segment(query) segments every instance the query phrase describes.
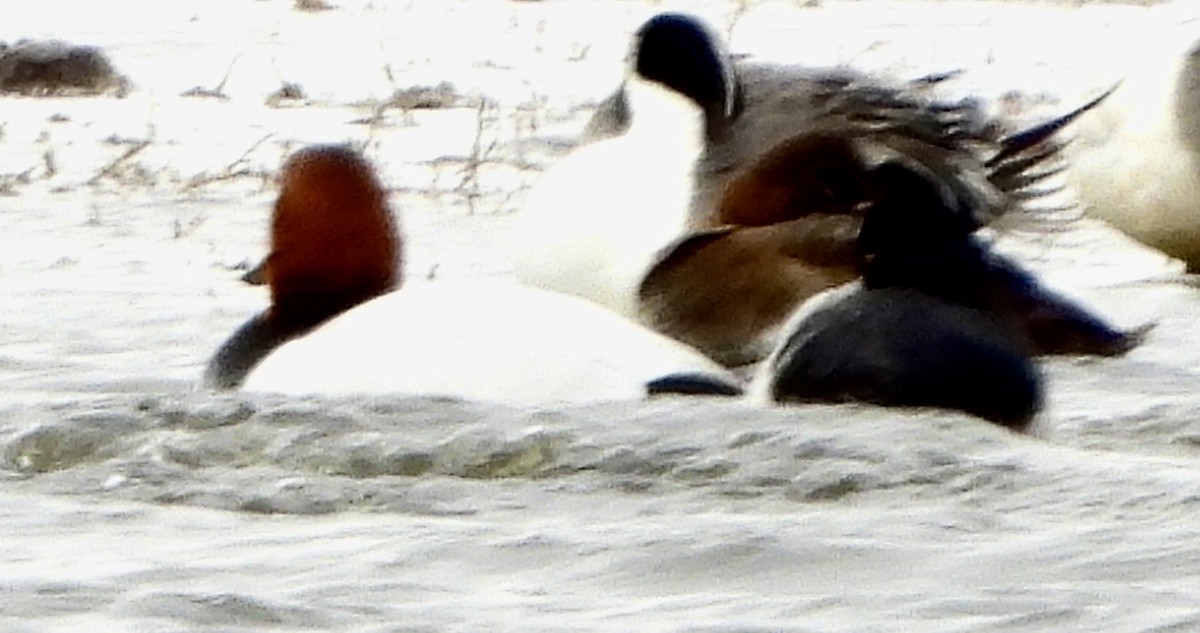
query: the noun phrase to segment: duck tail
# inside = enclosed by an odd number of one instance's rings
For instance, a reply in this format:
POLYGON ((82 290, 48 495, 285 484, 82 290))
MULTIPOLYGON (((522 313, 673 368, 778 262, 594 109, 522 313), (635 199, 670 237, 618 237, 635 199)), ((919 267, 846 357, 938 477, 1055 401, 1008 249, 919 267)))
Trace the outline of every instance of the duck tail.
MULTIPOLYGON (((1118 83, 1097 97, 1066 114, 1007 136, 1000 140, 1000 150, 986 162, 986 166, 992 169, 1001 169, 1011 160, 1018 160, 1028 149, 1046 157, 1054 155, 1056 151, 1047 152, 1045 146, 1046 142, 1081 116, 1099 105, 1117 89, 1118 83)), ((1054 149, 1061 149, 1060 145, 1054 149)))
POLYGON ((1068 142, 1060 133, 1079 118, 1102 103, 1117 86, 1064 114, 1022 129, 1002 116, 990 114, 979 98, 950 99, 938 98, 939 88, 962 74, 960 70, 909 79, 904 89, 892 89, 871 84, 843 87, 833 111, 849 120, 858 137, 857 144, 873 165, 899 153, 920 163, 952 190, 962 212, 978 229, 987 226, 1051 226, 1069 216, 1065 213, 1078 207, 1066 192, 1062 153, 1068 142))
POLYGON ((1016 225, 1024 228, 1043 229, 1051 228, 1066 220, 1077 218, 1079 214, 1078 202, 1067 188, 1066 179, 1062 177, 1068 166, 1061 153, 1072 141, 1061 136, 1062 132, 1078 119, 1104 102, 1118 86, 1114 85, 1102 94, 1065 114, 1001 137, 996 142, 995 153, 984 162, 988 182, 1009 201, 1004 208, 1004 214, 1014 209, 1021 212, 1010 215, 1016 218, 1016 225))

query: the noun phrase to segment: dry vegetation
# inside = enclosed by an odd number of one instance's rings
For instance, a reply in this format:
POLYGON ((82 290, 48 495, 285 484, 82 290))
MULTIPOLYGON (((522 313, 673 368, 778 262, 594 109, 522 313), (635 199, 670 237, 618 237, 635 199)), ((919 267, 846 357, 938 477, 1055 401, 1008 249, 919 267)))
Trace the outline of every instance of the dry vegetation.
MULTIPOLYGON (((431 175, 428 183, 413 191, 436 201, 448 193, 470 212, 511 210, 514 196, 519 196, 543 164, 569 147, 554 138, 541 138, 541 125, 549 114, 545 99, 534 93, 521 105, 501 105, 481 94, 465 94, 448 80, 434 85, 399 86, 390 64, 383 62, 380 67, 392 86, 389 97, 365 103, 323 103, 311 101, 302 84, 281 80, 278 88, 264 99, 267 107, 359 107, 367 110, 366 116, 346 122, 370 127, 361 150, 379 149, 385 128, 417 125, 416 112, 468 110, 474 114, 474 139, 464 153, 436 157, 423 164, 431 175), (496 175, 518 173, 517 185, 496 175)), ((268 188, 279 161, 296 143, 267 132, 231 162, 194 173, 174 173, 160 161, 146 159, 157 144, 154 126, 148 124, 145 134, 136 139, 111 137, 102 142, 114 148, 109 159, 90 175, 71 182, 55 182, 56 190, 69 190, 79 186, 115 185, 122 188, 169 186, 181 192, 193 192, 214 185, 242 180, 256 181, 268 188), (270 142, 271 151, 260 151, 270 142)), ((131 88, 130 80, 118 73, 101 49, 55 42, 21 41, 11 45, 0 44, 0 93, 37 96, 126 95, 131 88)), ((60 174, 54 147, 47 141, 40 160, 0 175, 0 195, 14 195, 33 182, 54 180, 60 174)), ((211 87, 197 86, 180 95, 228 101, 225 89, 239 59, 235 56, 218 82, 211 87)), ((727 38, 741 17, 755 6, 755 0, 729 0, 732 11, 724 28, 727 38)), ((1141 5, 1161 4, 1161 0, 1039 0, 1060 5, 1123 3, 1141 5)), ((322 0, 294 0, 294 10, 325 11, 335 8, 322 0)), ((568 61, 584 60, 590 50, 585 46, 573 48, 568 61)), ((812 6, 833 0, 794 0, 798 5, 812 6)), ((0 120, 0 141, 5 130, 0 120)))
POLYGON ((124 96, 130 88, 129 80, 118 73, 103 51, 94 46, 78 46, 59 41, 20 40, 10 45, 0 42, 0 94, 14 94, 43 97, 111 94, 115 96, 124 96))
POLYGON ((196 86, 183 92, 180 96, 187 97, 212 98, 225 101, 230 98, 225 94, 224 89, 239 58, 236 55, 227 68, 225 73, 220 81, 213 88, 208 88, 201 86, 196 86))
POLYGON ((271 107, 282 107, 285 105, 304 105, 307 98, 306 94, 301 85, 293 82, 283 82, 278 90, 272 93, 266 98, 265 103, 271 107))
POLYGON ((294 5, 296 10, 308 12, 316 12, 332 10, 334 7, 323 0, 296 0, 294 5))

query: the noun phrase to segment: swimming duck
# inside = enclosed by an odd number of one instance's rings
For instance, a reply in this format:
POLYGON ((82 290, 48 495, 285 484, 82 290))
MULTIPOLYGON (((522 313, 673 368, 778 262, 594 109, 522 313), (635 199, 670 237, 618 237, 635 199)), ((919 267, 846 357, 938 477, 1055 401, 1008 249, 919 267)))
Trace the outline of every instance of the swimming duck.
POLYGON ((258 272, 270 287, 271 307, 246 322, 219 348, 206 369, 205 383, 214 388, 290 394, 349 395, 404 394, 446 396, 530 406, 644 397, 649 393, 740 393, 739 380, 701 354, 579 298, 499 282, 432 282, 401 285, 402 247, 383 189, 367 161, 344 146, 315 146, 297 152, 284 164, 281 189, 272 219, 271 252, 258 272))
MULTIPOLYGON (((932 77, 902 85, 843 69, 818 69, 731 61, 717 37, 701 21, 683 14, 664 14, 651 19, 636 33, 630 73, 624 85, 601 105, 587 127, 582 148, 546 175, 553 187, 536 186, 522 222, 517 272, 526 282, 578 294, 622 312, 731 366, 757 362, 773 350, 790 315, 806 298, 859 277, 856 247, 864 208, 886 192, 886 184, 875 181, 874 167, 901 156, 938 179, 957 200, 958 216, 946 219, 965 235, 1021 208, 1032 187, 1056 171, 1054 134, 1093 107, 1103 97, 1061 117, 1025 130, 1006 130, 970 102, 941 103, 931 96, 932 77), (663 102, 691 114, 673 118, 673 135, 654 135, 663 102), (620 247, 620 239, 639 241, 636 258, 620 247), (641 233, 641 224, 658 222, 653 232, 641 233), (594 197, 585 194, 597 188, 608 193, 594 197), (623 178, 636 171, 629 187, 623 178)), ((993 304, 1018 296, 1022 308, 1009 313, 1016 319, 1046 316, 1071 336, 1058 338, 1030 323, 1029 338, 1045 345, 1039 352, 1117 354, 1137 342, 1034 283, 1014 264, 994 255, 993 304)))
POLYGON ((890 161, 871 170, 875 180, 889 185, 887 194, 865 208, 857 256, 862 279, 814 296, 792 315, 780 344, 759 368, 753 386, 755 393, 777 402, 864 402, 890 406, 923 406, 961 410, 1005 426, 1022 430, 1039 410, 1044 392, 1040 372, 1029 354, 1031 346, 1023 331, 1001 317, 980 288, 988 285, 994 263, 986 245, 972 235, 955 229, 953 220, 961 214, 954 196, 934 177, 916 165, 890 161))
POLYGON ((1139 63, 1119 84, 1111 97, 1079 125, 1074 142, 1068 147, 1071 165, 1068 174, 1088 214, 1105 221, 1139 241, 1184 261, 1191 272, 1200 271, 1200 42, 1191 39, 1186 50, 1164 32, 1164 42, 1149 44, 1150 49, 1137 57, 1139 63))

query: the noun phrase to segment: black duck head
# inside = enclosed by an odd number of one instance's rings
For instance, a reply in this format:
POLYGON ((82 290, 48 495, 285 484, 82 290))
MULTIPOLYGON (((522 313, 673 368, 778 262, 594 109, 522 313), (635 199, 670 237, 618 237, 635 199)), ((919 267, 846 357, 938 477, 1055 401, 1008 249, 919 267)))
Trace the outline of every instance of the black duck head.
MULTIPOLYGON (((696 184, 689 215, 698 229, 729 224, 761 226, 790 220, 812 213, 853 213, 871 197, 863 178, 874 166, 898 156, 918 162, 953 191, 967 220, 978 228, 1022 206, 1030 186, 1059 171, 1054 159, 1061 147, 1054 135, 1096 102, 1026 130, 1013 129, 987 115, 977 101, 939 99, 937 86, 953 77, 954 73, 899 82, 842 68, 814 68, 793 64, 764 64, 729 56, 713 31, 694 18, 678 14, 664 14, 651 19, 635 36, 633 76, 657 82, 693 99, 706 113, 706 148, 695 170, 696 184)), ((590 136, 618 134, 637 114, 628 107, 628 82, 600 106, 588 127, 590 136)))

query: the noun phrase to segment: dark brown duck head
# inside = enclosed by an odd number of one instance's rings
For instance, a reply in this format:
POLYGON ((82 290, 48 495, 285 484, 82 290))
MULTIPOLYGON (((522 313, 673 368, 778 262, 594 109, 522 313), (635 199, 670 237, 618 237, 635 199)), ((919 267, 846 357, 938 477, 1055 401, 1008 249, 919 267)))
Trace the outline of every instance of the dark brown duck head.
POLYGON ((598 106, 584 133, 585 141, 617 136, 628 130, 636 113, 628 94, 630 81, 657 84, 694 102, 704 114, 704 133, 709 140, 721 137, 724 129, 735 117, 741 101, 740 89, 731 57, 715 32, 704 22, 692 16, 679 13, 663 13, 652 18, 636 31, 630 51, 629 68, 630 78, 613 94, 598 106))
MULTIPOLYGON (((635 34, 633 76, 656 82, 695 101, 705 113, 706 146, 695 172, 695 189, 690 211, 695 229, 730 225, 765 226, 816 213, 849 213, 869 202, 872 194, 868 179, 871 168, 896 156, 915 161, 942 179, 961 200, 966 222, 978 228, 1021 208, 1032 186, 1060 170, 1055 159, 1062 148, 1054 134, 1106 97, 1023 131, 987 115, 976 99, 950 100, 938 98, 938 87, 959 73, 950 73, 901 81, 841 68, 816 68, 793 64, 769 64, 731 57, 715 32, 696 18, 681 14, 662 14, 651 19, 635 34)), ((628 81, 599 106, 587 128, 586 138, 603 138, 621 134, 637 116, 628 105, 628 81)))

